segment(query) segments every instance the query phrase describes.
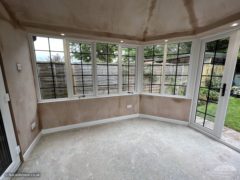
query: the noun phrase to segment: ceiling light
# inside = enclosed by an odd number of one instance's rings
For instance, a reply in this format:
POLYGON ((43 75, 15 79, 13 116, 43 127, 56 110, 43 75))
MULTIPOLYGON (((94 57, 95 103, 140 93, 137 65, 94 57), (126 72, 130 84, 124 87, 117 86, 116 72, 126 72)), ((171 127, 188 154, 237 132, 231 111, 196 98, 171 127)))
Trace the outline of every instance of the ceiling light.
POLYGON ((234 27, 238 26, 238 23, 234 23, 230 26, 234 27))
POLYGON ((125 41, 121 40, 120 42, 123 43, 125 41))
POLYGON ((167 38, 165 41, 166 42, 168 42, 167 38))
POLYGON ((65 34, 63 33, 59 34, 62 36, 65 36, 65 34))

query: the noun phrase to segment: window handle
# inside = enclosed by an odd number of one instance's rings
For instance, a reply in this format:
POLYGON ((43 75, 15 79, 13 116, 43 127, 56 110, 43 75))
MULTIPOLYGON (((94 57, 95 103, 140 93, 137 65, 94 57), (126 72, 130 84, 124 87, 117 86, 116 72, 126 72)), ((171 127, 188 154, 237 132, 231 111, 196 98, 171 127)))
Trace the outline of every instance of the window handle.
POLYGON ((221 96, 225 96, 226 86, 227 86, 225 82, 222 86, 222 89, 221 96))

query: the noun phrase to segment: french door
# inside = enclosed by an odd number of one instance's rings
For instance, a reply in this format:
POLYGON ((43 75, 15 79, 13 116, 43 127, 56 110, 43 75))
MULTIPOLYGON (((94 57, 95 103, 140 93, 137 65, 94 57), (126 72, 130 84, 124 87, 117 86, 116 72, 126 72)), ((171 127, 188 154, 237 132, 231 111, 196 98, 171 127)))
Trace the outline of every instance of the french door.
POLYGON ((9 172, 10 173, 14 173, 20 164, 19 152, 19 148, 18 148, 15 136, 11 117, 9 109, 8 101, 8 97, 6 93, 2 74, 1 67, 0 68, 0 179, 6 179, 5 174, 9 172))
POLYGON ((240 32, 238 31, 227 34, 206 39, 202 39, 201 44, 201 53, 199 62, 195 89, 192 109, 190 125, 198 129, 206 132, 220 139, 222 135, 223 128, 229 101, 232 90, 233 79, 236 66, 240 42, 240 32))

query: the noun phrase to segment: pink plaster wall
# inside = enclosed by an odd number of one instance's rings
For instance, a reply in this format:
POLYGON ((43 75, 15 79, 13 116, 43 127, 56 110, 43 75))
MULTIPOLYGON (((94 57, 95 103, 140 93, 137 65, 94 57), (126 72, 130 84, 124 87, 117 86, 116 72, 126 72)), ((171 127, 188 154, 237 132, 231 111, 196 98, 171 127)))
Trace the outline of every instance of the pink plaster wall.
POLYGON ((59 102, 41 103, 39 105, 39 112, 42 125, 43 129, 79 123, 88 121, 97 120, 115 117, 120 116, 135 114, 139 113, 139 95, 127 95, 125 96, 120 96, 100 98, 83 99, 75 100, 63 101, 59 102), (126 106, 132 104, 132 108, 128 109, 126 106))
POLYGON ((190 111, 191 107, 191 100, 189 99, 181 98, 165 97, 161 96, 145 95, 140 95, 140 114, 145 114, 155 116, 164 117, 166 118, 187 121, 189 120, 190 111))
POLYGON ((10 96, 16 126, 22 152, 24 153, 40 131, 38 115, 37 110, 37 100, 34 83, 34 78, 32 70, 28 41, 27 40, 27 33, 20 30, 15 29, 6 21, 0 20, 0 51, 2 56, 4 69, 10 96), (22 66, 22 71, 18 72, 16 67, 16 63, 20 63, 22 66), (37 126, 32 132, 31 127, 31 123, 35 121, 37 124, 37 126))

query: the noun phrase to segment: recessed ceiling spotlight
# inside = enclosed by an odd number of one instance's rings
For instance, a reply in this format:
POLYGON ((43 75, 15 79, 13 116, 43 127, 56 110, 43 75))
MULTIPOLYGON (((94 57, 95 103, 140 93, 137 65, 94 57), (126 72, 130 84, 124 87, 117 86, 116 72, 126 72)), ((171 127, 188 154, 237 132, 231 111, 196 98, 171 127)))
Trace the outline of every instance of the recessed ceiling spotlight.
POLYGON ((166 42, 168 42, 167 38, 165 41, 166 42))
POLYGON ((65 34, 63 33, 59 34, 62 36, 65 36, 65 34))
POLYGON ((119 41, 122 43, 125 41, 121 40, 119 41))
POLYGON ((230 26, 234 27, 238 26, 238 23, 234 23, 230 26))

